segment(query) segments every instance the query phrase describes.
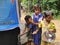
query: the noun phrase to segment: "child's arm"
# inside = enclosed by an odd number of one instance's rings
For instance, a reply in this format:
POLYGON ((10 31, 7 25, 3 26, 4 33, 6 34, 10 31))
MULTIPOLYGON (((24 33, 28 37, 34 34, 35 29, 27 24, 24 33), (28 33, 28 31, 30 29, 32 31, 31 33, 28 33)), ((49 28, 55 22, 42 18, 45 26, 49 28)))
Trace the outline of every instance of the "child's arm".
MULTIPOLYGON (((54 31, 52 32, 56 33, 56 26, 54 29, 54 31)), ((55 26, 55 23, 54 25, 55 26)))
POLYGON ((34 22, 34 21, 30 22, 35 25, 37 25, 39 24, 34 22))
POLYGON ((36 23, 32 20, 31 23, 34 25, 38 25, 39 23, 40 22, 36 23))
POLYGON ((51 32, 56 33, 56 29, 55 29, 51 32))
POLYGON ((38 23, 38 29, 37 27, 36 31, 33 32, 33 34, 37 34, 40 28, 42 28, 42 21, 38 23))
POLYGON ((27 31, 30 31, 30 28, 25 27, 25 28, 22 33, 21 36, 29 32, 27 31))
POLYGON ((36 23, 32 20, 28 20, 34 25, 38 25, 38 23, 36 23))
POLYGON ((32 33, 33 35, 38 33, 39 29, 35 29, 37 30, 32 33))
POLYGON ((26 30, 26 26, 25 28, 22 33, 21 35, 20 33, 20 36, 24 35, 26 30))
POLYGON ((42 26, 40 25, 42 25, 41 22, 38 24, 38 29, 37 27, 36 31, 35 31, 31 34, 37 34, 39 30, 42 26))

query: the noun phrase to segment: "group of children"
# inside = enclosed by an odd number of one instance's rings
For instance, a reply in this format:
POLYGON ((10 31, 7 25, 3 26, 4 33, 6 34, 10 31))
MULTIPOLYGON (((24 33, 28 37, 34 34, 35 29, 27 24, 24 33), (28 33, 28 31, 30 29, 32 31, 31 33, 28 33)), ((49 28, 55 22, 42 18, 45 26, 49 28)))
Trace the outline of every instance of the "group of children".
POLYGON ((42 45, 43 42, 43 45, 47 45, 54 41, 55 40, 55 36, 56 30, 54 23, 51 21, 53 18, 53 13, 50 11, 45 11, 43 16, 41 8, 38 4, 34 5, 33 9, 34 13, 32 17, 29 15, 25 16, 25 18, 24 18, 26 22, 25 27, 25 29, 21 35, 25 34, 26 33, 27 33, 28 41, 26 44, 28 45, 32 45, 31 44, 32 41, 34 45, 42 45), (26 32, 26 30, 27 30, 27 31, 26 32))

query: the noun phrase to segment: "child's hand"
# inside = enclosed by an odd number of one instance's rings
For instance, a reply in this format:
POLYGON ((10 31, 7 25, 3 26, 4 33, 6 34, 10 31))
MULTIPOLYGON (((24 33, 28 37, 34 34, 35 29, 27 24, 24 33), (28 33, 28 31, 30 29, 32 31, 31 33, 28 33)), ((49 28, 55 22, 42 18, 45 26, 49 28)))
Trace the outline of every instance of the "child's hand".
POLYGON ((19 35, 22 36, 22 34, 19 35))
POLYGON ((33 34, 37 34, 37 32, 35 30, 32 34, 35 35, 33 34))
POLYGON ((51 31, 54 33, 56 33, 56 29, 53 30, 55 31, 51 31))
POLYGON ((31 34, 34 34, 32 35, 37 34, 38 30, 35 31, 31 34))
POLYGON ((50 29, 51 32, 56 33, 56 29, 52 30, 54 29, 50 29))
POLYGON ((23 32, 19 35, 22 36, 27 32, 23 32))
POLYGON ((19 35, 22 36, 25 34, 23 33, 21 34, 19 35))

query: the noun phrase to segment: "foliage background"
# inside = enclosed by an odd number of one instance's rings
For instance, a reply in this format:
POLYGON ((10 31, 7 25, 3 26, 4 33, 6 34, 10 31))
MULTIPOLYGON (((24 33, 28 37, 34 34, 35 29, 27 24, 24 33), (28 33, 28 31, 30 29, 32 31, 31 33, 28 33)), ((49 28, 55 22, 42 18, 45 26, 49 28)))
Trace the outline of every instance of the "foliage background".
POLYGON ((19 4, 21 1, 21 6, 22 4, 25 8, 26 7, 27 12, 31 13, 32 11, 33 4, 34 5, 38 3, 42 8, 43 12, 47 10, 52 10, 54 14, 55 19, 60 19, 60 0, 19 0, 19 4))

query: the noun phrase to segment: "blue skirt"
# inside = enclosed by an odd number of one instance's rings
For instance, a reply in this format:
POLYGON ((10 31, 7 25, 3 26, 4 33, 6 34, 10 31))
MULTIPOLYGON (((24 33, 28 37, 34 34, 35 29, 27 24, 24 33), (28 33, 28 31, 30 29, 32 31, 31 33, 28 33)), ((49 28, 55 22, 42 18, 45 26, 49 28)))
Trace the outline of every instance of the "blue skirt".
POLYGON ((40 31, 36 34, 31 37, 33 37, 33 41, 35 45, 40 45, 41 43, 41 36, 42 30, 40 28, 40 31))

